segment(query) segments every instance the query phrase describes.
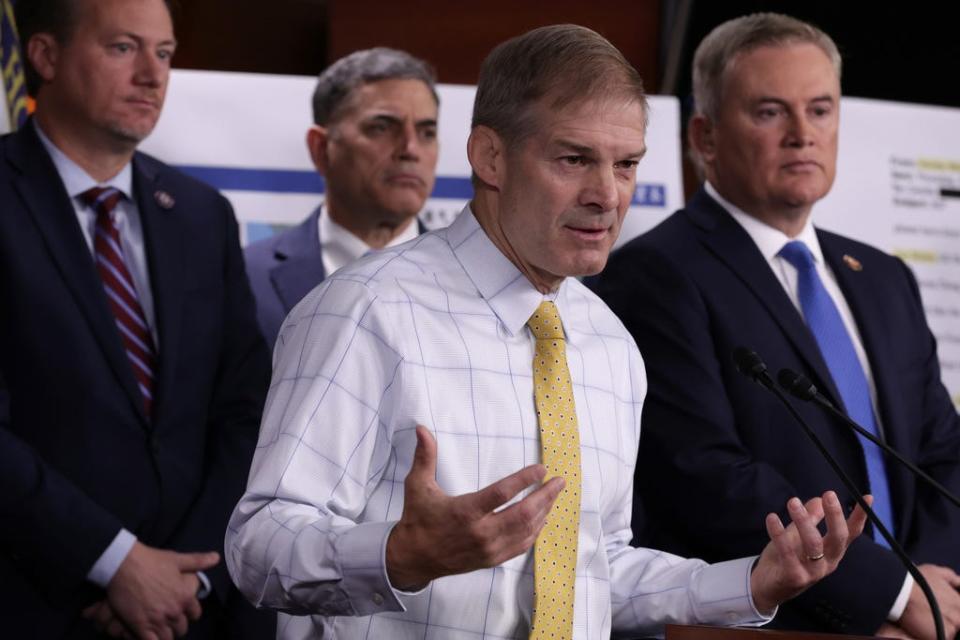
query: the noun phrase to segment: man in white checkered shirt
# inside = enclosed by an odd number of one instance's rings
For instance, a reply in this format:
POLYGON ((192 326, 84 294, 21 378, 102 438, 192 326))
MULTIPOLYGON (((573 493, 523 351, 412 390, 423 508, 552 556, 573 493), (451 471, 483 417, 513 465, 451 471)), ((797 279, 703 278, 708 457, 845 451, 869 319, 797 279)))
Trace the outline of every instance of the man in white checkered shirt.
POLYGON ((772 541, 760 556, 711 565, 629 545, 632 484, 646 380, 642 360, 630 336, 603 303, 571 276, 597 273, 604 265, 634 191, 636 165, 645 153, 646 104, 640 77, 609 42, 586 28, 566 25, 540 28, 501 45, 490 54, 481 70, 468 149, 477 196, 450 227, 361 260, 329 277, 291 312, 280 331, 272 382, 247 491, 233 513, 226 540, 228 567, 241 590, 256 604, 281 610, 278 638, 528 638, 534 592, 534 542, 564 482, 558 476, 544 483, 531 370, 535 341, 525 322, 545 299, 554 302, 561 317, 579 427, 582 484, 572 637, 587 640, 618 633, 655 634, 667 623, 762 624, 773 616, 777 606, 832 571, 865 522, 859 509, 846 521, 835 495, 788 504, 793 523, 787 528, 771 513, 766 522, 772 541), (829 532, 822 538, 815 525, 825 517, 829 532))

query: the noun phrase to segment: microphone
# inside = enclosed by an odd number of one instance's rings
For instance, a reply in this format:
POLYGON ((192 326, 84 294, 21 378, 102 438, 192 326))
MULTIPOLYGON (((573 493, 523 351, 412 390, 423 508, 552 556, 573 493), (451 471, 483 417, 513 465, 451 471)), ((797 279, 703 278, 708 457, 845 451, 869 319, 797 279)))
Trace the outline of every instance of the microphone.
POLYGON ((805 376, 785 368, 779 371, 777 378, 781 387, 792 395, 805 402, 813 401, 826 409, 849 427, 868 440, 876 445, 907 468, 915 475, 923 480, 954 505, 960 508, 960 499, 928 474, 906 459, 893 448, 857 423, 831 403, 827 398, 820 393, 812 382, 805 376))
MULTIPOLYGON (((854 496, 857 503, 866 513, 869 520, 885 540, 903 565, 920 587, 928 602, 934 619, 937 640, 946 640, 940 608, 927 581, 873 510, 866 502, 853 481, 829 452, 823 442, 804 420, 783 392, 775 385, 767 372, 767 368, 761 357, 753 350, 741 346, 733 350, 733 358, 738 371, 773 393, 784 406, 810 439, 833 469, 849 492, 854 496)), ((789 380, 781 380, 805 395, 812 390, 814 397, 818 395, 814 386, 805 378, 801 381, 791 375, 789 380)))
POLYGON ((733 354, 733 358, 738 372, 750 378, 755 382, 772 391, 775 390, 773 380, 767 372, 767 367, 760 356, 754 351, 746 347, 741 346, 734 349, 733 354))

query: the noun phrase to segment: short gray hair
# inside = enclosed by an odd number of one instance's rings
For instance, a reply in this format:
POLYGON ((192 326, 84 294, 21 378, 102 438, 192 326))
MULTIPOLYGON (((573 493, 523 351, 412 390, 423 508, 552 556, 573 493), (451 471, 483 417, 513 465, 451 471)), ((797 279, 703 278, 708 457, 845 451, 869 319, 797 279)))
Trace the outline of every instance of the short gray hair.
POLYGON ((698 46, 694 55, 692 79, 695 108, 695 112, 716 121, 721 103, 722 81, 725 72, 740 54, 765 46, 779 47, 796 44, 812 44, 820 48, 832 62, 839 80, 841 73, 841 57, 836 45, 828 35, 813 25, 783 14, 769 13, 755 13, 730 20, 713 29, 698 46))
POLYGON ((382 80, 399 79, 421 80, 429 89, 439 106, 439 99, 436 89, 436 75, 433 68, 430 64, 403 51, 381 47, 354 52, 336 61, 319 75, 312 102, 314 123, 325 127, 336 116, 339 109, 349 97, 353 90, 362 85, 382 80))
POLYGON ((542 98, 549 95, 551 99, 550 108, 558 109, 586 98, 626 97, 640 102, 646 119, 647 103, 642 80, 637 71, 610 42, 596 32, 582 26, 563 24, 542 27, 501 43, 487 56, 481 67, 474 106, 472 127, 486 126, 496 131, 506 142, 515 143, 532 133, 536 127, 530 108, 542 98))

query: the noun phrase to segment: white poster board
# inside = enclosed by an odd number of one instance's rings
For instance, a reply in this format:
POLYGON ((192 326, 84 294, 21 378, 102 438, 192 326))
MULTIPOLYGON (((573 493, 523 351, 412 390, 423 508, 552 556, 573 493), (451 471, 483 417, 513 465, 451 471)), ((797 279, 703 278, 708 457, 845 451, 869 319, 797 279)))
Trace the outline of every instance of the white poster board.
MULTIPOLYGON (((316 173, 306 150, 305 135, 312 121, 310 103, 316 79, 312 77, 174 70, 161 121, 142 149, 217 187, 232 201, 241 224, 244 244, 301 221, 322 199, 323 181, 316 173)), ((682 182, 679 140, 679 105, 675 97, 651 97, 651 122, 647 136, 648 154, 640 165, 637 191, 621 237, 621 242, 645 230, 682 205, 682 182)), ((475 90, 472 86, 439 85, 441 103, 439 123, 440 151, 435 189, 420 217, 429 229, 447 225, 471 197, 470 171, 465 152, 475 90)))

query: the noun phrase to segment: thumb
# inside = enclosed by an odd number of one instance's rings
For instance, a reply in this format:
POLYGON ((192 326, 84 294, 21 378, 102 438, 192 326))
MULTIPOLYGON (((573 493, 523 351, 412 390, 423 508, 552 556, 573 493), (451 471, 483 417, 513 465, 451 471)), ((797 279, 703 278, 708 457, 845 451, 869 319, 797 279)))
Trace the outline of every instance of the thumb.
POLYGON ((411 468, 407 479, 414 479, 421 483, 435 482, 437 461, 437 445, 435 439, 427 428, 421 425, 416 425, 416 431, 417 443, 411 468))
POLYGON ((181 572, 194 572, 209 569, 215 566, 219 563, 219 553, 210 551, 212 552, 188 553, 177 553, 175 557, 175 562, 181 572))

